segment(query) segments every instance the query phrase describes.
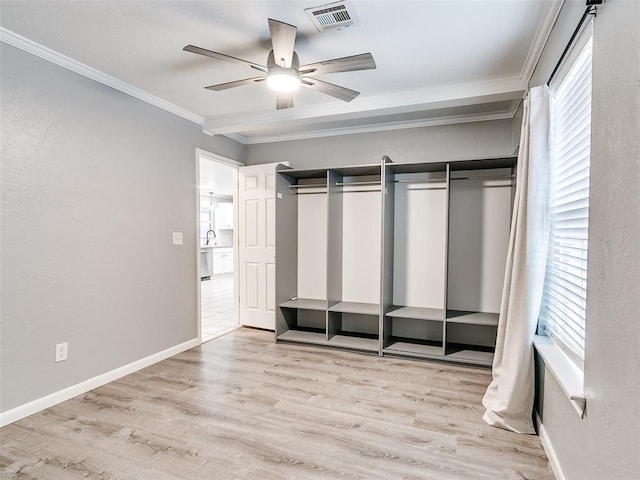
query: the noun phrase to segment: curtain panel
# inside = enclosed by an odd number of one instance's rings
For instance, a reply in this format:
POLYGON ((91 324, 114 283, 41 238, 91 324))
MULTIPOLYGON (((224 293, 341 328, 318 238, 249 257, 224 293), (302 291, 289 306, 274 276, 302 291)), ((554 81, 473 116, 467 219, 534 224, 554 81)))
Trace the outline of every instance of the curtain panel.
POLYGON ((535 386, 533 341, 536 331, 542 296, 549 230, 548 197, 549 92, 547 85, 530 89, 524 103, 523 119, 517 168, 517 180, 505 274, 491 382, 482 401, 486 409, 483 418, 488 424, 519 433, 535 434, 532 416, 535 386))

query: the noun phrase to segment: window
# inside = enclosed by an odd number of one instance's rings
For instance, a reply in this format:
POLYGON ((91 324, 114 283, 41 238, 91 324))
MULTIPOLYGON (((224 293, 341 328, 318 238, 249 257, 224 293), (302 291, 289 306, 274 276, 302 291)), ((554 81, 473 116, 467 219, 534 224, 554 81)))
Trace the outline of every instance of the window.
POLYGON ((550 184, 549 193, 550 233, 540 321, 543 332, 554 339, 565 352, 582 367, 584 357, 585 337, 589 194, 591 108, 591 67, 592 49, 591 32, 589 28, 579 40, 555 83, 551 85, 550 162, 550 184))

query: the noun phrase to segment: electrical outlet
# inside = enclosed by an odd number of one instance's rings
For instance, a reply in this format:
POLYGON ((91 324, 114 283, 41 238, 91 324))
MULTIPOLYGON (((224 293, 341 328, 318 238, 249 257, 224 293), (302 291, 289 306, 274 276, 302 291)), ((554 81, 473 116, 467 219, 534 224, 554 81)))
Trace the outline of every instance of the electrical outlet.
POLYGON ((173 232, 172 237, 173 245, 182 245, 183 243, 183 233, 181 232, 173 232))
POLYGON ((67 342, 59 344, 56 344, 55 353, 55 362, 59 362, 67 360, 68 356, 68 344, 67 342))

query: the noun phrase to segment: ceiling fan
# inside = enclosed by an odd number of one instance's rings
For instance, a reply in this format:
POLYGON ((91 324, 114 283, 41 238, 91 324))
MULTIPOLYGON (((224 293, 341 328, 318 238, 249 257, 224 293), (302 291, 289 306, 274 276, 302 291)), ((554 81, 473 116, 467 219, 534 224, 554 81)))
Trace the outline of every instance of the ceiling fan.
POLYGON ((311 74, 320 74, 375 69, 376 65, 371 53, 367 53, 328 60, 300 66, 298 56, 294 49, 297 27, 272 19, 268 19, 272 48, 268 56, 266 66, 202 48, 191 45, 185 46, 183 50, 189 52, 244 65, 263 73, 262 76, 255 77, 204 87, 209 90, 220 91, 244 85, 266 81, 268 87, 277 93, 276 109, 293 108, 293 92, 301 86, 329 95, 344 101, 349 102, 358 96, 360 92, 313 78, 311 74))

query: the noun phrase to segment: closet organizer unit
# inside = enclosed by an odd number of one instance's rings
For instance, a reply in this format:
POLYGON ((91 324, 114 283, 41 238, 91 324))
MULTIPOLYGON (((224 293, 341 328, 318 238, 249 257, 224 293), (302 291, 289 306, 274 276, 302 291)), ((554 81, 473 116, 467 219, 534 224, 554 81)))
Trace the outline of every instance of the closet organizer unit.
POLYGON ((282 166, 278 168, 276 225, 280 244, 276 243, 276 296, 279 307, 276 324, 276 340, 318 344, 379 353, 380 286, 381 170, 379 165, 347 167, 324 170, 292 170, 282 166))
POLYGON ((277 230, 276 294, 278 303, 276 340, 332 346, 390 355, 437 359, 490 366, 493 357, 509 236, 516 157, 433 163, 392 163, 385 157, 380 165, 310 170, 293 170, 283 166, 278 169, 276 220, 277 230))

